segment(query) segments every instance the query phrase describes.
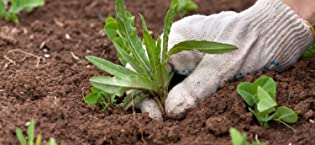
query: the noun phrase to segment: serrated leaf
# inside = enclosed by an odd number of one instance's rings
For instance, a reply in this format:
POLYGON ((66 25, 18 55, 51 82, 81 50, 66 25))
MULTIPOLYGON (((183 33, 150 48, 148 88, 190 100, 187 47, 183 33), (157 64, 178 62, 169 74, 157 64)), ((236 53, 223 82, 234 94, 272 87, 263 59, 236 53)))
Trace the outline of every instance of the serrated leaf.
POLYGON ((255 90, 254 87, 254 85, 250 83, 246 82, 244 83, 242 83, 237 86, 237 91, 241 96, 245 102, 246 102, 248 106, 252 107, 255 103, 255 96, 256 94, 254 90, 255 90))
POLYGON ((137 75, 137 73, 126 68, 119 65, 117 65, 111 62, 98 57, 92 56, 86 56, 86 59, 93 64, 104 71, 105 71, 110 74, 116 76, 120 77, 124 77, 130 75, 137 75))
POLYGON ((18 139, 21 144, 22 145, 27 145, 26 139, 25 138, 23 134, 21 129, 17 128, 16 130, 16 134, 18 139))
POLYGON ((276 82, 270 77, 265 76, 261 77, 254 82, 254 85, 257 90, 259 85, 262 88, 272 97, 275 102, 276 98, 275 100, 276 90, 276 82))
POLYGON ((146 75, 146 71, 145 68, 144 68, 140 65, 139 64, 136 59, 126 52, 126 50, 122 48, 118 45, 115 42, 115 46, 118 53, 120 57, 120 60, 123 61, 124 61, 129 64, 132 68, 133 69, 138 73, 144 75, 146 75))
POLYGON ((221 54, 223 53, 230 52, 237 49, 237 47, 233 46, 233 45, 221 43, 208 41, 202 41, 192 40, 188 40, 190 41, 186 41, 176 44, 173 48, 172 47, 168 53, 168 57, 169 57, 174 54, 178 53, 182 51, 197 50, 201 52, 203 52, 211 54, 221 54))
POLYGON ((166 15, 164 21, 163 37, 162 46, 162 64, 166 64, 168 59, 168 46, 169 36, 172 24, 173 24, 175 14, 175 10, 177 5, 177 0, 172 0, 171 6, 166 15))
POLYGON ((238 131, 234 128, 232 128, 229 130, 230 134, 230 135, 232 139, 232 144, 235 145, 249 145, 249 143, 248 143, 246 135, 243 135, 238 131))
POLYGON ((160 54, 158 54, 157 49, 156 43, 152 36, 150 34, 147 28, 147 26, 145 22, 144 18, 140 13, 140 16, 142 23, 143 34, 145 47, 147 51, 148 56, 150 63, 150 68, 151 68, 153 73, 157 71, 154 69, 157 64, 160 63, 157 58, 158 57, 160 57, 160 54))
POLYGON ((296 123, 298 119, 298 116, 296 112, 295 112, 291 109, 285 106, 280 106, 282 107, 279 107, 276 113, 277 115, 277 119, 280 120, 281 120, 287 123, 296 123))
POLYGON ((146 72, 150 72, 149 63, 149 62, 146 56, 145 51, 142 46, 142 43, 137 35, 137 30, 134 25, 134 18, 131 14, 126 11, 124 4, 124 0, 115 0, 116 16, 117 21, 120 29, 121 34, 126 40, 131 51, 135 58, 139 63, 139 65, 142 65, 146 70, 146 72))
POLYGON ((274 101, 273 97, 270 96, 262 87, 258 86, 257 97, 258 95, 259 101, 257 105, 257 109, 259 112, 263 112, 275 107, 276 106, 277 106, 276 102, 274 101))

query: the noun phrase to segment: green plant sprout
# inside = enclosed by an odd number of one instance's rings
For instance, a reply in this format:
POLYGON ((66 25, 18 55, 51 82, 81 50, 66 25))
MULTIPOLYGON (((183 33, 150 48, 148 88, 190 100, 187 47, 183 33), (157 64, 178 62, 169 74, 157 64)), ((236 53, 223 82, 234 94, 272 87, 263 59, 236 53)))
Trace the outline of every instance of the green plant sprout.
MULTIPOLYGON (((237 129, 233 128, 232 128, 229 130, 230 134, 230 135, 232 139, 232 144, 235 145, 250 145, 250 144, 247 139, 247 136, 246 135, 242 135, 237 129)), ((253 143, 251 144, 254 145, 265 145, 264 143, 260 143, 258 140, 253 143)))
POLYGON ((177 15, 181 17, 185 16, 187 13, 195 11, 198 9, 198 6, 194 1, 190 0, 178 0, 178 4, 176 8, 175 9, 176 16, 177 15))
POLYGON ((260 124, 261 126, 268 127, 268 122, 272 120, 277 121, 294 130, 291 126, 287 125, 289 124, 296 123, 298 119, 298 114, 291 109, 285 106, 277 107, 277 104, 275 96, 276 94, 276 83, 272 78, 265 76, 263 76, 255 81, 254 83, 245 82, 238 85, 237 89, 237 93, 238 92, 249 107, 249 110, 253 113, 260 124))
MULTIPOLYGON (((27 141, 22 132, 20 128, 17 128, 16 130, 16 134, 19 141, 21 145, 37 145, 41 145, 42 140, 42 136, 39 134, 37 135, 35 144, 34 143, 35 135, 34 137, 35 131, 35 123, 34 119, 32 119, 28 127, 27 133, 28 137, 28 141, 27 141)), ((48 143, 44 144, 47 145, 57 145, 56 141, 52 138, 51 138, 48 143)))
POLYGON ((167 96, 169 83, 173 75, 174 74, 167 71, 167 61, 172 55, 183 51, 196 50, 207 53, 216 54, 220 54, 232 51, 238 49, 232 45, 214 42, 193 40, 181 42, 168 51, 168 43, 170 31, 173 22, 177 0, 173 0, 170 8, 166 15, 163 36, 159 37, 155 40, 151 35, 142 16, 140 15, 142 21, 143 39, 140 39, 137 34, 137 30, 134 25, 135 18, 130 12, 126 11, 124 4, 124 0, 115 0, 116 15, 116 19, 111 17, 107 18, 105 27, 105 31, 109 39, 114 43, 118 57, 122 65, 117 65, 109 61, 93 56, 87 56, 86 59, 99 68, 112 75, 114 77, 104 76, 98 76, 90 78, 90 82, 93 86, 92 93, 86 96, 84 100, 90 104, 94 104, 102 102, 105 107, 111 106, 115 105, 115 98, 118 96, 122 97, 127 90, 134 90, 126 96, 120 105, 126 109, 127 109, 143 99, 147 97, 153 98, 159 105, 162 111, 164 111, 164 103, 167 96), (133 69, 126 68, 127 62, 133 69))
POLYGON ((32 11, 34 7, 42 6, 46 3, 45 2, 44 0, 0 0, 0 18, 1 16, 4 20, 16 23, 19 23, 19 20, 17 14, 24 10, 25 10, 28 12, 32 11))
POLYGON ((311 48, 309 48, 305 53, 304 51, 303 58, 310 58, 314 55, 315 51, 315 44, 313 44, 311 48))

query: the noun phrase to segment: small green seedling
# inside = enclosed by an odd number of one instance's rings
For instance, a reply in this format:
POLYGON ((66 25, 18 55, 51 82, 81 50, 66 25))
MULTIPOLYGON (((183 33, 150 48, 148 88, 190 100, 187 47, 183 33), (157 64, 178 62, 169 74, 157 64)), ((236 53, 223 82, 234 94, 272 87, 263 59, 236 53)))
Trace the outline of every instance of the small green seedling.
POLYGON ((43 6, 45 2, 44 0, 0 0, 0 18, 1 16, 4 20, 16 23, 19 23, 19 20, 17 14, 24 10, 25 10, 28 12, 32 11, 34 7, 43 6))
POLYGON ((198 9, 198 6, 194 1, 190 0, 178 0, 178 4, 175 10, 176 15, 180 16, 181 17, 185 16, 187 13, 195 11, 198 9))
MULTIPOLYGON (((250 145, 250 144, 247 139, 247 136, 246 135, 242 135, 237 129, 233 128, 231 128, 229 132, 230 132, 230 135, 232 139, 232 144, 235 145, 250 145)), ((260 143, 258 140, 253 143, 251 144, 254 145, 265 145, 264 143, 260 143)))
POLYGON ((313 44, 311 48, 309 48, 305 53, 304 51, 303 58, 311 58, 315 53, 315 44, 313 44))
MULTIPOLYGON (((34 143, 35 135, 34 137, 35 131, 35 123, 34 119, 32 119, 28 127, 27 133, 28 137, 28 139, 27 141, 23 134, 20 128, 17 128, 16 130, 16 134, 18 139, 21 144, 21 145, 41 145, 42 140, 42 136, 39 134, 37 135, 35 144, 34 143)), ((48 143, 44 144, 47 145, 57 145, 56 141, 52 138, 51 138, 48 143)))
POLYGON ((105 107, 112 106, 115 101, 117 96, 123 96, 127 90, 134 90, 126 96, 120 105, 127 109, 143 99, 147 97, 153 98, 159 105, 162 111, 164 110, 164 102, 167 96, 169 83, 173 75, 167 71, 167 64, 168 60, 172 55, 183 51, 196 50, 207 53, 216 54, 220 54, 232 51, 238 49, 232 45, 206 41, 199 41, 193 40, 181 42, 168 51, 168 43, 170 31, 173 22, 177 0, 173 0, 170 8, 165 18, 165 23, 163 37, 158 37, 156 41, 151 35, 142 16, 140 15, 142 22, 143 37, 142 41, 138 36, 138 32, 134 25, 135 18, 130 12, 126 11, 124 4, 124 0, 115 0, 116 14, 116 19, 111 17, 107 18, 105 27, 105 31, 109 39, 114 43, 118 57, 122 65, 117 65, 109 61, 93 56, 87 56, 86 59, 99 68, 114 76, 113 77, 105 76, 98 76, 90 78, 90 82, 93 86, 92 93, 85 97, 85 102, 92 104, 101 103, 105 104, 105 107), (132 69, 125 68, 126 64, 131 65, 132 69))
POLYGON ((263 76, 255 81, 254 83, 245 82, 238 85, 237 90, 237 92, 241 95, 243 99, 249 107, 249 110, 253 113, 260 124, 261 126, 268 127, 268 122, 272 120, 278 121, 279 122, 292 129, 294 129, 287 124, 289 124, 296 123, 298 119, 298 116, 296 112, 289 108, 284 106, 278 107, 277 106, 276 97, 275 99, 276 91, 276 85, 275 81, 271 78, 266 76, 263 76))

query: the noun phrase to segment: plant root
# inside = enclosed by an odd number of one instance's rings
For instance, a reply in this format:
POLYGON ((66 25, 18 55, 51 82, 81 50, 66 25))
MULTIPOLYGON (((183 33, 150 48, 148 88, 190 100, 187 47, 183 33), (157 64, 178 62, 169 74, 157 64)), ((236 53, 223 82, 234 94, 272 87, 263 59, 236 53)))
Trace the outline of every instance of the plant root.
POLYGON ((6 53, 8 54, 3 57, 8 61, 10 61, 4 65, 4 69, 5 69, 11 64, 16 65, 16 61, 13 60, 8 57, 7 55, 13 53, 17 52, 22 53, 25 55, 22 59, 18 60, 19 61, 23 61, 27 59, 28 57, 32 57, 36 58, 37 62, 36 60, 36 68, 38 68, 41 61, 42 60, 46 60, 43 57, 35 55, 36 54, 29 53, 24 51, 20 49, 14 49, 9 51, 6 53))

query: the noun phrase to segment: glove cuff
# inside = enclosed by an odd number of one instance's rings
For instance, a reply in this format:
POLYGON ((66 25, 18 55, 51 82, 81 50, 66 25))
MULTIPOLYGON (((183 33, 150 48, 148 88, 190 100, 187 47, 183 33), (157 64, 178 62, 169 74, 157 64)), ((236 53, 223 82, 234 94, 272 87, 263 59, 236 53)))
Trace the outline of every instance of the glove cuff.
POLYGON ((254 31, 258 32, 259 37, 264 40, 265 45, 269 47, 274 49, 269 49, 264 53, 269 54, 275 54, 273 55, 266 55, 271 57, 266 59, 282 61, 281 64, 282 66, 286 66, 296 61, 302 54, 307 49, 312 45, 314 41, 314 37, 312 32, 309 27, 305 24, 304 20, 297 15, 292 9, 281 0, 258 0, 255 5, 241 13, 245 22, 251 25, 249 28, 253 29, 248 31, 254 31), (276 49, 277 48, 284 48, 282 49, 276 49))

